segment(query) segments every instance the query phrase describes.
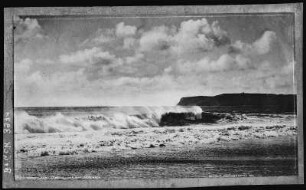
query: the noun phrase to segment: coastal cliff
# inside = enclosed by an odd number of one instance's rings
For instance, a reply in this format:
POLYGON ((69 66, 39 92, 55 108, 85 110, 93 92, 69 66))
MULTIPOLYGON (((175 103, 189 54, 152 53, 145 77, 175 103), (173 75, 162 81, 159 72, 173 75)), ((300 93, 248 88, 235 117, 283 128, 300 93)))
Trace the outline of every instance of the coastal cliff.
POLYGON ((214 96, 204 96, 184 97, 179 101, 178 106, 190 106, 213 107, 228 107, 235 108, 233 107, 239 108, 243 108, 260 111, 267 112, 296 112, 296 95, 292 94, 262 94, 245 93, 235 94, 222 94, 214 96))

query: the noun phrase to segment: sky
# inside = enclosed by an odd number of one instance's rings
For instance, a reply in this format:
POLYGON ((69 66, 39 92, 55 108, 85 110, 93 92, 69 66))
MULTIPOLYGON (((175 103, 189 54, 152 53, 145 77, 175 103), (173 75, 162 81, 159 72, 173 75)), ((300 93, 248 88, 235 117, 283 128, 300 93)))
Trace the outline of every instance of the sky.
POLYGON ((294 70, 294 46, 293 33, 294 21, 293 15, 288 14, 256 15, 229 15, 186 17, 101 17, 95 16, 73 17, 16 17, 14 21, 14 103, 16 107, 25 106, 175 106, 183 96, 211 96, 223 93, 271 93, 282 94, 295 93, 295 88, 293 84, 294 70))

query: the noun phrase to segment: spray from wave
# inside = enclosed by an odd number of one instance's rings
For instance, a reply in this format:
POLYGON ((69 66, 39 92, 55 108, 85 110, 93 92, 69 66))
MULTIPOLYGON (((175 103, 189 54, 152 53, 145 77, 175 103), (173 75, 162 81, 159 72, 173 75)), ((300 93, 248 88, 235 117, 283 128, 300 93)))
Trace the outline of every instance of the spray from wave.
POLYGON ((24 111, 15 112, 15 133, 49 133, 70 132, 93 131, 101 130, 111 128, 121 129, 136 128, 159 127, 162 117, 167 113, 191 113, 195 115, 201 115, 202 110, 199 106, 185 107, 177 106, 175 107, 138 107, 124 108, 124 112, 119 110, 111 114, 100 113, 96 114, 89 114, 81 116, 79 115, 66 115, 58 112, 51 116, 39 117, 31 115, 24 111))

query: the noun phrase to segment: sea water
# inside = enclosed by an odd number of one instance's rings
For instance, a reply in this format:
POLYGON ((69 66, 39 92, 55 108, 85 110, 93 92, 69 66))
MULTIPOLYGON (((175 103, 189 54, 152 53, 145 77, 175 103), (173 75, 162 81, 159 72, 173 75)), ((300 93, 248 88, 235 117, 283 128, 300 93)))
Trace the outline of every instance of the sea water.
POLYGON ((104 128, 120 128, 124 129, 129 128, 154 127, 158 127, 162 115, 169 112, 174 113, 185 113, 190 112, 196 114, 201 114, 202 110, 200 107, 195 106, 187 107, 177 106, 173 107, 169 106, 170 107, 35 107, 15 108, 15 133, 43 133, 66 132, 97 131, 104 128))

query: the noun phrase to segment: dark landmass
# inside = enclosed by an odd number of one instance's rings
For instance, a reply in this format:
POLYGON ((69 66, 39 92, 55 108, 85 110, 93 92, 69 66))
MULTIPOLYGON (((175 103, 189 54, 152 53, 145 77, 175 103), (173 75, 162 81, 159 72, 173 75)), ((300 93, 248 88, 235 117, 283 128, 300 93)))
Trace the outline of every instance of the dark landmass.
POLYGON ((176 113, 170 112, 162 115, 159 125, 162 126, 183 126, 192 124, 211 123, 216 123, 222 119, 229 121, 236 121, 242 119, 243 119, 242 116, 239 117, 236 115, 225 113, 215 113, 203 112, 200 114, 195 114, 191 112, 183 113, 176 113))
POLYGON ((238 94, 222 94, 214 96, 204 96, 184 97, 179 101, 178 106, 201 106, 203 110, 208 111, 214 111, 229 112, 227 111, 236 112, 244 112, 267 113, 296 113, 296 100, 297 96, 294 94, 261 94, 243 93, 238 94))

